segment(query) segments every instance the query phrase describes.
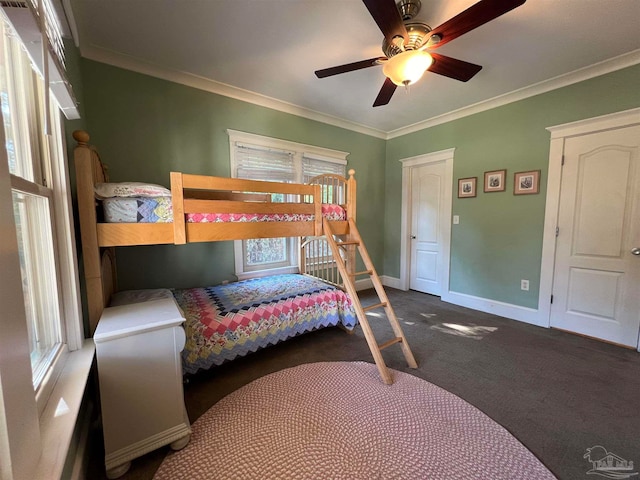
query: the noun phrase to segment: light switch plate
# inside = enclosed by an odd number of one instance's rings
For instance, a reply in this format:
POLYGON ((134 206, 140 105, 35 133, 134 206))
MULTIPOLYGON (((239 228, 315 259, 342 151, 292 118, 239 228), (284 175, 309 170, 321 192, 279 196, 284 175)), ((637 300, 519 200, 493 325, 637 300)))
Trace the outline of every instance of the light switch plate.
POLYGON ((459 217, 458 215, 454 215, 453 218, 453 224, 459 224, 459 217))

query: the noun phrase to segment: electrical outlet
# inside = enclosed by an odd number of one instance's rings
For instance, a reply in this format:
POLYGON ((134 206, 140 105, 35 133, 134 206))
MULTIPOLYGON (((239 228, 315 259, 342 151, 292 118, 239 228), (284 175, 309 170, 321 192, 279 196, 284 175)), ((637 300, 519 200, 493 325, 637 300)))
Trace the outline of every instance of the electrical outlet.
POLYGON ((529 280, 522 279, 521 282, 521 290, 525 291, 529 291, 529 280))

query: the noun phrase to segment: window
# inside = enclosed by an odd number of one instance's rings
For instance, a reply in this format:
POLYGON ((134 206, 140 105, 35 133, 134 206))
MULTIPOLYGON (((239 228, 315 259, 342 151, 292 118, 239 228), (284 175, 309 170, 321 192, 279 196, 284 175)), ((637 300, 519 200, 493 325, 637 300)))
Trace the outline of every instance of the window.
MULTIPOLYGON (((267 137, 229 130, 231 158, 231 171, 233 177, 258 180, 263 180, 293 183, 307 183, 312 177, 324 173, 331 173, 345 175, 346 153, 267 137)), ((273 238, 269 239, 251 239, 234 242, 236 275, 240 279, 277 273, 288 273, 297 272, 299 240, 294 238, 273 238)), ((271 201, 282 202, 287 198, 274 195, 271 201)))
MULTIPOLYGON (((0 343, 0 389, 4 392, 0 401, 0 437, 4 448, 0 448, 0 462, 15 478, 59 478, 63 471, 66 445, 70 444, 93 356, 92 342, 84 340, 77 277, 77 267, 67 166, 60 115, 61 110, 68 119, 77 118, 78 113, 70 86, 48 40, 39 33, 43 23, 32 0, 0 2, 0 222, 3 234, 0 240, 2 245, 0 291, 2 309, 0 343)), ((40 7, 49 4, 50 0, 34 1, 40 7)))
POLYGON ((0 37, 0 102, 9 170, 27 326, 33 385, 41 409, 46 402, 48 378, 56 377, 54 371, 65 352, 79 348, 82 337, 75 270, 75 259, 65 157, 59 107, 53 98, 48 103, 44 81, 35 71, 26 51, 8 22, 2 17, 0 37), (51 135, 45 135, 45 124, 48 119, 51 135))

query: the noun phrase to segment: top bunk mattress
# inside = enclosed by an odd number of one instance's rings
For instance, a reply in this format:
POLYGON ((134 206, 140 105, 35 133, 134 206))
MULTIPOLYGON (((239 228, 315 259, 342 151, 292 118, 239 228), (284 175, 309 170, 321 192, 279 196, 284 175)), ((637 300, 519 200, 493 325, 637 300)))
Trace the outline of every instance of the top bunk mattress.
MULTIPOLYGON (((173 221, 171 197, 164 196, 162 197, 113 197, 102 200, 104 221, 108 223, 169 223, 173 221)), ((219 214, 213 213, 190 213, 185 216, 186 222, 191 223, 245 222, 276 222, 299 221, 314 221, 314 215, 302 214, 263 214, 223 213, 219 214)), ((322 216, 332 221, 346 221, 346 211, 340 204, 322 204, 322 216)))

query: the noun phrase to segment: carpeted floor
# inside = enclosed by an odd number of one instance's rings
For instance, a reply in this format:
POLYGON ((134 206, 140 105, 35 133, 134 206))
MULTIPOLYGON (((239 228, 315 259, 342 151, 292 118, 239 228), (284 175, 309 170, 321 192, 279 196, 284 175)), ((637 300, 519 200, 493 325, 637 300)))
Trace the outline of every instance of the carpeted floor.
MULTIPOLYGON (((476 407, 509 431, 561 480, 594 478, 586 473, 593 466, 583 457, 589 447, 599 446, 640 466, 640 417, 637 406, 640 395, 640 353, 550 329, 545 329, 448 304, 430 295, 388 289, 388 293, 419 365, 417 371, 407 368, 399 347, 393 346, 383 352, 389 367, 420 377, 457 395, 476 407)), ((221 398, 260 377, 290 367, 306 363, 328 361, 372 361, 362 334, 348 335, 335 327, 305 335, 193 377, 184 390, 189 418, 194 422, 221 398)), ((151 480, 169 450, 162 448, 135 461, 123 480, 151 480)), ((100 430, 94 430, 92 437, 88 479, 105 479, 100 430)), ((387 323, 378 324, 370 317, 380 342, 391 336, 387 323)), ((378 301, 372 293, 362 292, 363 303, 378 301)))

